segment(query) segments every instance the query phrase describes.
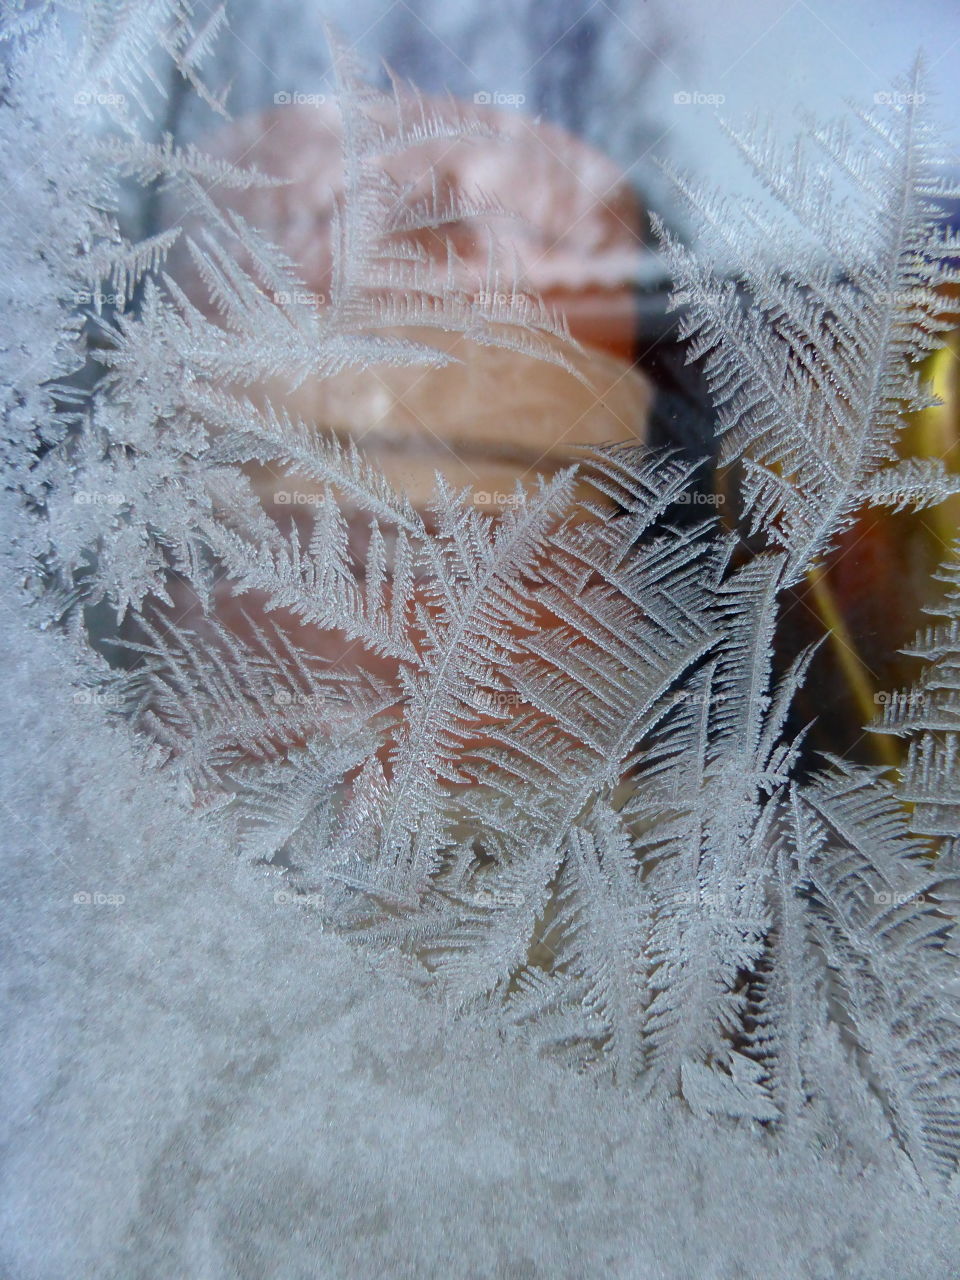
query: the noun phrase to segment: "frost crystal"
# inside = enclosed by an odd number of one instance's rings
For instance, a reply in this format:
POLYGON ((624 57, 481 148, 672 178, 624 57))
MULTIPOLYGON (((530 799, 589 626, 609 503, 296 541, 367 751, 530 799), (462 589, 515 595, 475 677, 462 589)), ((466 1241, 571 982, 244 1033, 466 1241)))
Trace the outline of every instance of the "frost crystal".
POLYGON ((896 453, 904 413, 931 403, 916 368, 950 326, 959 241, 940 229, 949 199, 916 65, 901 108, 816 130, 787 158, 759 131, 733 137, 784 210, 779 222, 679 184, 716 241, 723 272, 661 232, 692 356, 705 360, 728 462, 740 463, 739 530, 688 515, 696 465, 619 444, 592 449, 577 466, 517 489, 497 516, 438 478, 431 506, 419 509, 350 443, 288 413, 276 389, 380 364, 436 366, 454 357, 438 333, 508 349, 578 377, 566 328, 500 264, 492 235, 486 276, 474 281, 451 247, 440 269, 417 235, 501 212, 494 200, 439 188, 415 198, 390 176, 388 158, 440 139, 489 135, 467 112, 437 114, 412 88, 371 89, 347 48, 332 35, 345 170, 330 298, 312 302, 294 264, 256 228, 208 195, 272 181, 143 131, 163 103, 154 61, 157 44, 210 107, 224 109, 198 75, 220 15, 198 30, 185 2, 140 6, 88 5, 69 49, 50 6, 16 7, 5 38, 0 144, 11 183, 0 216, 5 321, 0 394, 14 569, 29 581, 33 609, 64 624, 57 652, 117 750, 148 770, 140 812, 159 825, 165 804, 201 847, 239 853, 246 877, 296 914, 296 957, 269 951, 281 988, 287 963, 308 964, 311 929, 335 984, 365 963, 436 993, 436 1009, 525 1063, 531 1047, 601 1076, 631 1114, 655 1114, 653 1098, 731 1141, 732 1122, 796 1154, 841 1124, 854 1144, 881 1121, 928 1188, 947 1186, 960 1159, 960 1066, 956 934, 960 648, 957 560, 946 569, 945 619, 910 650, 928 664, 915 689, 888 705, 880 727, 910 743, 902 778, 833 756, 812 766, 789 712, 816 652, 804 649, 778 674, 773 654, 784 592, 820 564, 863 505, 925 508, 959 491, 955 475, 896 453), (185 246, 210 305, 201 311, 165 264, 179 227, 130 243, 120 234, 120 193, 129 182, 175 189, 201 222, 185 246), (285 520, 260 502, 257 466, 311 485, 309 517, 285 520), (103 603, 118 623, 109 639, 90 622, 103 603))

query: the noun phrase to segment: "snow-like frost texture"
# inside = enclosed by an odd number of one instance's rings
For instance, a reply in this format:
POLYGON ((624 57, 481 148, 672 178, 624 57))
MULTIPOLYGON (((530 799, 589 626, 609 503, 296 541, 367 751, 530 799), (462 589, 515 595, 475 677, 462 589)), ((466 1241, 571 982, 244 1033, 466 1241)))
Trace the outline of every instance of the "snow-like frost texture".
POLYGON ((677 1280, 790 1279, 936 1280, 953 1274, 960 1241, 955 1207, 918 1192, 908 1166, 889 1144, 879 1115, 838 1084, 836 1105, 860 1106, 858 1144, 776 1158, 755 1133, 696 1118, 672 1103, 639 1110, 584 1078, 531 1058, 529 1049, 469 1025, 450 1025, 438 1003, 362 960, 344 941, 318 930, 312 908, 275 901, 275 882, 241 862, 200 821, 178 814, 174 797, 144 779, 119 737, 76 697, 64 675, 60 641, 32 633, 9 614, 9 594, 0 611, 3 648, 12 657, 4 701, 4 739, 18 745, 2 799, 9 847, 0 894, 9 959, 5 976, 2 1273, 11 1280, 184 1278, 210 1280, 375 1276, 576 1277, 595 1275, 677 1280), (96 903, 96 894, 124 898, 120 904, 96 903))

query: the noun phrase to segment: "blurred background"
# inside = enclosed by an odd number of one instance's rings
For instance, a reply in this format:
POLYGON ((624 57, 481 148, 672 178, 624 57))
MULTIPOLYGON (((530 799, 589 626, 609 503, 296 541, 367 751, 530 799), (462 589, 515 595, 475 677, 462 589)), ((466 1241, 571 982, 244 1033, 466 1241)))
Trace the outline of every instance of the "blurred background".
MULTIPOLYGON (((208 66, 210 84, 230 84, 229 106, 236 116, 270 106, 278 92, 316 94, 331 89, 324 22, 331 21, 367 62, 375 80, 387 85, 383 62, 430 94, 448 92, 469 101, 477 94, 503 95, 517 112, 558 125, 601 150, 621 167, 636 190, 664 215, 678 214, 656 162, 666 158, 706 181, 729 187, 731 154, 716 120, 718 113, 736 121, 756 112, 788 137, 796 130, 798 110, 833 117, 849 101, 868 103, 907 70, 918 49, 926 53, 930 79, 946 121, 955 118, 960 101, 960 7, 948 0, 757 0, 678 0, 392 0, 229 0, 228 25, 208 66)), ((209 113, 180 98, 177 130, 194 137, 209 125, 209 113)))
MULTIPOLYGON (((709 460, 714 452, 712 414, 696 365, 688 365, 650 228, 651 211, 692 244, 698 239, 661 167, 664 162, 726 192, 765 199, 744 170, 719 123, 758 117, 786 142, 809 115, 830 119, 889 94, 921 48, 949 153, 956 154, 960 108, 960 6, 945 0, 741 0, 725 4, 700 0, 394 0, 230 0, 227 25, 205 70, 208 85, 226 86, 233 123, 222 122, 176 81, 158 129, 289 180, 282 193, 230 201, 269 233, 301 266, 306 285, 322 300, 329 282, 331 202, 341 180, 338 127, 324 22, 332 22, 381 88, 390 87, 388 70, 418 86, 434 107, 447 93, 488 119, 514 146, 475 145, 428 156, 452 183, 495 195, 522 218, 497 233, 530 284, 564 315, 585 351, 581 367, 599 393, 581 401, 565 376, 501 354, 460 351, 464 366, 410 378, 401 371, 300 388, 292 407, 320 427, 358 436, 397 482, 423 502, 435 470, 493 496, 567 461, 572 443, 615 439, 670 446, 709 460)), ((913 516, 869 513, 847 534, 825 573, 810 580, 786 606, 782 660, 829 627, 835 640, 820 656, 799 721, 819 716, 814 744, 880 763, 896 763, 897 743, 863 730, 887 693, 912 680, 914 672, 896 653, 925 621, 933 571, 956 535, 960 513, 956 506, 913 516)), ((927 370, 945 403, 912 423, 904 452, 941 456, 960 471, 957 361, 952 351, 930 360, 927 370)), ((718 493, 733 499, 725 478, 706 467, 701 502, 685 514, 701 517, 718 493)), ((165 218, 159 202, 147 198, 129 212, 147 235, 165 218)), ((466 227, 458 253, 481 252, 466 227)))

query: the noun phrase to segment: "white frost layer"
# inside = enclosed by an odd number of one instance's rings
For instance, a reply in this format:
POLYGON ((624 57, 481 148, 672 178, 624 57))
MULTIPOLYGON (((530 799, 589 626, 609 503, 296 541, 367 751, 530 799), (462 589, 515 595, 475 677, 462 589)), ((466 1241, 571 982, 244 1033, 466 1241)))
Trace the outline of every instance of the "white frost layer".
POLYGON ((7 665, 2 806, 5 841, 0 902, 7 936, 3 1041, 3 1190, 0 1274, 13 1280, 371 1277, 625 1277, 711 1280, 800 1277, 940 1280, 957 1274, 960 1240, 955 1202, 935 1202, 915 1192, 871 1112, 860 1117, 864 1141, 786 1165, 765 1153, 759 1134, 710 1127, 679 1111, 654 1109, 536 1061, 480 1029, 448 1025, 442 1007, 373 968, 362 954, 319 930, 312 912, 274 901, 279 882, 243 865, 196 821, 181 815, 164 787, 143 778, 120 737, 100 724, 97 708, 75 704, 59 668, 58 640, 29 634, 3 607, 0 628, 7 665))

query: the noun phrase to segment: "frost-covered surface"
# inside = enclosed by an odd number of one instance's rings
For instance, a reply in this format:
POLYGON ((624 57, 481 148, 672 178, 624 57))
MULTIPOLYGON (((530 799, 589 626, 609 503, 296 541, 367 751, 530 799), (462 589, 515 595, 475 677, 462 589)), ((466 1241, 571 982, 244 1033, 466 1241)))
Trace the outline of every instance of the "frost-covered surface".
POLYGON ((960 1152, 956 798, 960 672, 955 590, 939 605, 947 621, 916 643, 922 692, 881 727, 909 739, 901 778, 847 759, 811 760, 790 711, 816 647, 774 659, 785 593, 819 569, 864 506, 928 508, 958 492, 956 475, 899 454, 904 415, 932 402, 916 371, 955 321, 941 285, 959 283, 960 238, 941 232, 951 199, 919 62, 900 96, 844 128, 820 128, 786 158, 754 132, 738 143, 784 207, 781 224, 678 183, 738 269, 736 282, 664 236, 693 353, 703 358, 741 493, 728 530, 690 515, 695 466, 623 446, 599 447, 582 465, 520 483, 502 515, 440 478, 426 508, 395 489, 354 443, 284 411, 282 388, 388 364, 419 371, 448 362, 458 343, 480 344, 578 377, 566 328, 500 264, 492 238, 481 277, 451 247, 438 261, 421 240, 467 221, 481 230, 503 212, 489 194, 451 191, 433 168, 419 191, 396 179, 390 158, 491 132, 455 103, 438 110, 409 87, 372 90, 349 48, 331 34, 343 143, 343 194, 332 226, 335 266, 328 300, 305 293, 295 264, 208 193, 265 181, 191 149, 139 136, 165 105, 154 65, 162 50, 209 107, 222 107, 197 76, 220 16, 198 30, 181 0, 129 7, 83 5, 77 48, 62 43, 51 6, 27 10, 8 44, 0 137, 21 186, 0 227, 11 278, 1 361, 13 628, 6 905, 11 925, 7 1235, 15 1275, 449 1274, 451 1255, 478 1274, 803 1274, 946 1275, 960 1152), (126 242, 116 212, 128 181, 175 189, 201 223, 126 242), (209 301, 198 307, 162 267, 180 237, 209 301), (310 499, 296 520, 256 484, 282 475, 310 499), (76 323, 83 297, 94 299, 88 332, 76 323))
POLYGON ((472 1026, 452 1024, 438 1004, 357 957, 357 950, 319 929, 312 909, 274 902, 274 883, 239 860, 142 774, 125 746, 69 688, 55 638, 35 635, 11 616, 8 590, 0 614, 3 650, 12 655, 4 696, 6 854, 1 895, 5 940, 2 1273, 11 1280, 176 1276, 191 1280, 384 1276, 727 1278, 933 1280, 955 1274, 960 1235, 956 1204, 922 1194, 872 1106, 864 1111, 857 1145, 774 1158, 754 1132, 713 1127, 671 1105, 646 1110, 472 1026), (120 904, 74 902, 77 894, 124 896, 120 904))

